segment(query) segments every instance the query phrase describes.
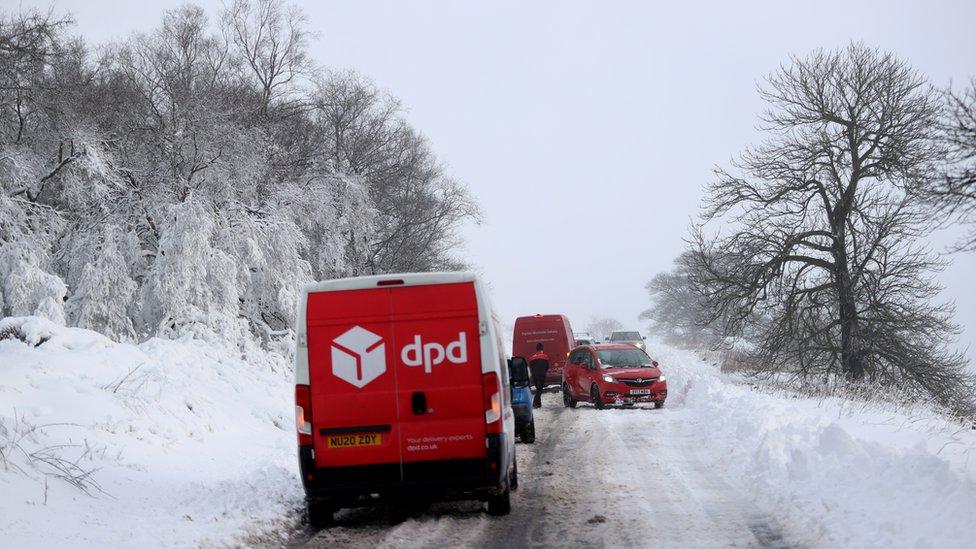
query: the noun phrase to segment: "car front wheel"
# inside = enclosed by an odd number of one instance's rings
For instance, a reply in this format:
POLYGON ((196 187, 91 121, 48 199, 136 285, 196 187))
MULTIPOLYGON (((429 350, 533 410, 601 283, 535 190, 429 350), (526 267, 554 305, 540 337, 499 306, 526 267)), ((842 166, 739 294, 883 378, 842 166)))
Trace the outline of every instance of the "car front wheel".
POLYGON ((568 385, 564 383, 562 386, 563 398, 564 403, 565 407, 571 408, 575 408, 577 403, 575 399, 572 396, 569 390, 568 385))
POLYGON ((654 404, 655 409, 660 409, 664 407, 665 401, 661 400, 663 401, 655 401, 654 404))
POLYGON ((605 405, 601 398, 598 386, 594 384, 591 388, 591 401, 597 409, 604 409, 605 405))

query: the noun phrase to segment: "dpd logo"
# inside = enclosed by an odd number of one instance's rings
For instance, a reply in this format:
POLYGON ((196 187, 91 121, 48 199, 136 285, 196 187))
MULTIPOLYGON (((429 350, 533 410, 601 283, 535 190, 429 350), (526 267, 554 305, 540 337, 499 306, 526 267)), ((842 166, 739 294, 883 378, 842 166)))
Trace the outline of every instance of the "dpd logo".
POLYGON ((331 351, 332 363, 332 371, 335 376, 359 388, 363 387, 378 377, 386 371, 385 352, 385 344, 380 336, 358 326, 355 326, 338 337, 333 342, 331 351))
POLYGON ((463 364, 467 362, 466 332, 458 332, 458 339, 445 346, 435 342, 429 343, 423 343, 420 335, 415 335, 413 343, 404 346, 401 352, 401 359, 405 365, 414 367, 423 365, 425 373, 431 373, 433 366, 443 363, 445 359, 454 364, 463 364))

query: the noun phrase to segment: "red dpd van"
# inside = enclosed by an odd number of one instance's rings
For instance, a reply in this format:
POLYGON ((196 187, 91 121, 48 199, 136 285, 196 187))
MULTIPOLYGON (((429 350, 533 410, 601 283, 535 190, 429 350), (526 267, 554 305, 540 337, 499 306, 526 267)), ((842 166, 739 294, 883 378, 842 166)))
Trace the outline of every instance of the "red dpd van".
POLYGON ((546 385, 562 385, 562 372, 570 351, 575 347, 575 339, 568 319, 565 315, 557 314, 534 314, 536 315, 518 317, 515 323, 512 348, 514 356, 530 357, 535 351, 537 343, 543 343, 544 351, 550 356, 550 367, 547 373, 546 385))
POLYGON ((422 273, 341 279, 307 285, 297 313, 296 408, 299 459, 310 523, 315 527, 329 523, 338 508, 366 505, 389 496, 431 499, 476 499, 488 502, 488 513, 498 516, 510 512, 509 491, 517 487, 514 436, 507 367, 497 322, 493 317, 484 288, 473 273, 422 273))

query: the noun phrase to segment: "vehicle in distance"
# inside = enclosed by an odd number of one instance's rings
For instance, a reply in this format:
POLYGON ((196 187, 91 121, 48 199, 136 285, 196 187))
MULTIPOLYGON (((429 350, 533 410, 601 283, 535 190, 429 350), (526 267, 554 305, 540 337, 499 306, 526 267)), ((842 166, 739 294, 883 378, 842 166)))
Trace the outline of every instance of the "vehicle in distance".
POLYGON ((572 409, 580 401, 589 401, 598 409, 610 404, 630 405, 642 402, 653 402, 656 409, 663 407, 667 396, 667 381, 657 361, 650 358, 644 351, 629 344, 598 344, 578 347, 572 351, 565 369, 562 387, 564 404, 572 409))
POLYGON ((362 506, 393 497, 400 501, 450 499, 487 500, 489 514, 500 515, 510 512, 510 490, 517 487, 513 415, 511 410, 507 366, 498 324, 493 315, 485 289, 473 273, 422 273, 364 277, 320 282, 306 286, 299 301, 296 358, 296 416, 300 470, 306 495, 309 523, 315 526, 327 526, 338 508, 362 506))
POLYGON ((646 338, 642 336, 638 331, 613 331, 608 340, 609 343, 631 344, 639 348, 644 351, 646 351, 646 346, 645 342, 646 338))
POLYGON ((542 343, 546 354, 550 357, 550 365, 546 379, 546 385, 559 385, 562 380, 562 370, 571 349, 575 347, 572 330, 568 319, 565 315, 557 314, 537 314, 529 316, 523 316, 516 319, 513 337, 512 356, 518 356, 529 357, 536 352, 536 344, 542 343))
POLYGON ((511 404, 514 415, 516 434, 523 443, 535 443, 535 432, 533 408, 533 395, 530 386, 530 376, 528 363, 524 357, 516 356, 508 360, 511 392, 511 404))

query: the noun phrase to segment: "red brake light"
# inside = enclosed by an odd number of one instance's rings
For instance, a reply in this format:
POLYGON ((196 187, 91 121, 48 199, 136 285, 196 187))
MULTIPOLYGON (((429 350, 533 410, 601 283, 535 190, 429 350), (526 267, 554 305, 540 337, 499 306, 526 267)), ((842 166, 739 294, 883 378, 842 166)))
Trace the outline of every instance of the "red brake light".
POLYGON ((296 424, 298 435, 298 442, 299 446, 313 446, 311 401, 310 388, 308 385, 296 385, 295 394, 295 402, 296 424))
POLYGON ((485 415, 486 429, 487 433, 501 433, 502 429, 502 422, 501 395, 499 379, 495 372, 484 374, 483 384, 484 392, 485 415))
POLYGON ((401 279, 390 279, 386 280, 382 280, 377 282, 377 286, 386 286, 403 285, 404 281, 401 279))

